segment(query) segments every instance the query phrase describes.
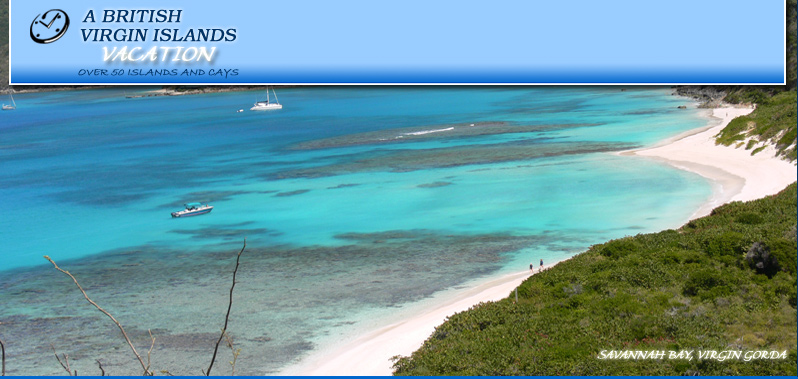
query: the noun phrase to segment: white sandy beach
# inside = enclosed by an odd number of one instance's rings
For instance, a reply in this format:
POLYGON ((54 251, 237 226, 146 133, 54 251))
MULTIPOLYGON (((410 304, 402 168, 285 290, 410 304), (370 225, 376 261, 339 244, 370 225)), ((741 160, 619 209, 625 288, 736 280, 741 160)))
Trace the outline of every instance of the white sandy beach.
POLYGON ((754 109, 748 108, 726 107, 712 109, 712 116, 722 121, 717 125, 688 132, 670 139, 653 147, 621 153, 621 155, 632 155, 657 159, 665 162, 677 168, 693 172, 709 179, 713 182, 713 196, 693 214, 691 218, 701 217, 709 214, 715 207, 733 201, 749 201, 777 193, 796 180, 797 173, 795 164, 783 160, 775 156, 775 148, 768 147, 755 155, 751 156, 751 150, 720 145, 716 145, 714 138, 733 118, 751 113, 754 109))
MULTIPOLYGON (((295 368, 282 372, 281 375, 309 375, 352 376, 391 375, 391 357, 398 355, 407 356, 420 347, 423 343, 446 318, 456 313, 464 311, 481 302, 496 301, 505 298, 528 277, 533 274, 528 270, 488 281, 463 291, 457 291, 453 297, 445 294, 434 299, 435 307, 425 310, 413 317, 392 324, 366 334, 347 344, 332 354, 312 357, 295 368)), ((546 269, 552 267, 556 264, 546 265, 546 269)))
MULTIPOLYGON (((750 150, 715 145, 714 136, 735 117, 750 113, 753 109, 745 108, 726 107, 712 110, 713 116, 722 120, 719 124, 694 130, 670 139, 650 148, 623 152, 619 155, 646 157, 660 160, 678 168, 694 172, 713 181, 713 195, 691 218, 704 216, 717 206, 732 201, 748 201, 776 193, 797 179, 796 165, 774 157, 774 149, 768 148, 754 156, 750 156, 750 150)), ((418 348, 448 316, 463 311, 480 302, 495 301, 506 297, 531 274, 527 271, 498 278, 434 303, 434 308, 420 312, 415 316, 368 333, 345 345, 334 353, 310 358, 299 366, 282 373, 290 375, 392 375, 390 357, 398 355, 408 355, 418 348)))

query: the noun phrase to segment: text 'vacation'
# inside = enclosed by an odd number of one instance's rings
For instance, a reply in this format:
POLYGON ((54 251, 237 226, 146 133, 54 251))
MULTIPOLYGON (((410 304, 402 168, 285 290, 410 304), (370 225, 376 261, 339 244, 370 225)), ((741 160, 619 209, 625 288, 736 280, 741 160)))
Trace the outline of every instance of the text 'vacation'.
POLYGON ((212 62, 216 50, 216 46, 209 49, 205 47, 190 47, 186 48, 181 46, 175 47, 151 47, 146 52, 140 47, 135 47, 130 49, 126 46, 120 48, 116 47, 111 48, 103 47, 103 61, 138 62, 147 61, 151 62, 158 61, 164 62, 169 60, 174 62, 181 61, 187 62, 192 61, 201 61, 212 62))

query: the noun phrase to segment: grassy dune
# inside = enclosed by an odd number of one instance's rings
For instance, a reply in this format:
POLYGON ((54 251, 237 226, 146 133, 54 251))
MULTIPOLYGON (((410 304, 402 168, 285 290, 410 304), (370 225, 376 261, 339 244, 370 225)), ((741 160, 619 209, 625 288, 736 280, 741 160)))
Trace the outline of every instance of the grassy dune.
POLYGON ((792 161, 796 160, 796 90, 778 93, 771 97, 761 96, 757 101, 757 107, 751 114, 734 119, 729 124, 717 137, 717 143, 729 146, 737 146, 752 150, 752 154, 758 153, 763 146, 755 148, 757 142, 764 142, 768 145, 775 145, 780 155, 785 157, 792 161))

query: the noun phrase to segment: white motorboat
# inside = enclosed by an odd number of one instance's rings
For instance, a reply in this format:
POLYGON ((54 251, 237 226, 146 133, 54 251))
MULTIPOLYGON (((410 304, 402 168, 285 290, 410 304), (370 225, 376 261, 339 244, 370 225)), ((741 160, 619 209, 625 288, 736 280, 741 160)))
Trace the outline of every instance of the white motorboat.
POLYGON ((208 213, 213 210, 213 206, 207 204, 195 203, 187 203, 184 210, 173 212, 171 214, 173 218, 186 217, 200 215, 208 213))

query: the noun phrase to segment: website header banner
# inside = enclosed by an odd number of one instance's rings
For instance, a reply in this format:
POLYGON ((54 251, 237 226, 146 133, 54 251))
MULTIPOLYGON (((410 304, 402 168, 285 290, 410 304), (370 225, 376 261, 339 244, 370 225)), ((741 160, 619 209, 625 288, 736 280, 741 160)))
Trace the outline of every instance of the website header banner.
POLYGON ((741 1, 717 0, 652 2, 636 0, 568 1, 502 0, 484 1, 462 0, 408 0, 397 2, 366 0, 303 0, 277 1, 232 0, 225 2, 179 1, 11 0, 9 26, 10 84, 484 84, 720 84, 783 84, 785 80, 785 4, 784 0, 741 1))

